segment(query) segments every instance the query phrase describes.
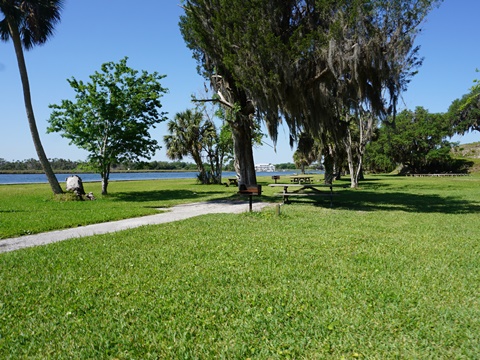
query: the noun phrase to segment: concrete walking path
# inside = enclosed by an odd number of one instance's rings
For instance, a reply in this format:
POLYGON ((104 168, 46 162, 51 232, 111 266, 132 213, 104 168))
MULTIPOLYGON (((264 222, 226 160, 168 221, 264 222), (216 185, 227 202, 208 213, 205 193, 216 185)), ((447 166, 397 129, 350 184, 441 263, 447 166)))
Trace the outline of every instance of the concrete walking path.
MULTIPOLYGON (((185 204, 166 209, 165 212, 153 215, 102 223, 55 231, 0 240, 0 253, 18 250, 24 248, 48 244, 69 239, 108 233, 134 228, 146 225, 152 225, 159 224, 181 220, 205 214, 220 213, 238 213, 245 212, 249 210, 248 202, 214 201, 197 203, 185 204)), ((253 210, 257 211, 271 204, 269 203, 253 203, 253 210)))

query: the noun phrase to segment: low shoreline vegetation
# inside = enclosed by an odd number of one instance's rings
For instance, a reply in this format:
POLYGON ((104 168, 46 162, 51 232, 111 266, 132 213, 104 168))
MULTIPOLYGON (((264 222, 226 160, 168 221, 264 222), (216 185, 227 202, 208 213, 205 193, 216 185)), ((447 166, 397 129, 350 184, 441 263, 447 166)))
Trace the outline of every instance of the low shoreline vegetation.
MULTIPOLYGON (((359 190, 339 189, 331 209, 327 200, 301 200, 282 206, 278 216, 274 207, 255 213, 206 215, 177 222, 61 242, 49 245, 0 254, 0 358, 36 358, 154 359, 161 358, 295 359, 356 358, 381 359, 401 358, 476 359, 480 348, 480 241, 480 230, 477 225, 480 211, 480 176, 454 178, 410 178, 390 176, 369 176, 359 190)), ((4 230, 11 227, 43 231, 63 225, 69 226, 154 213, 160 208, 180 203, 218 199, 238 199, 235 188, 214 185, 202 186, 191 180, 157 180, 112 183, 111 194, 92 202, 63 202, 52 198, 47 185, 0 185, 0 223, 4 239, 19 230, 4 230)), ((264 186, 262 201, 280 202, 267 177, 260 179, 264 186)), ((86 190, 96 192, 96 184, 87 183, 86 190)))
MULTIPOLYGON (((196 169, 176 169, 168 170, 170 169, 158 170, 132 170, 112 170, 111 173, 138 173, 161 172, 196 172, 196 169)), ((46 173, 42 170, 0 170, 0 174, 43 174, 46 173)), ((93 173, 97 172, 90 170, 78 170, 71 171, 73 170, 55 170, 55 174, 69 174, 76 173, 74 174, 93 173)))

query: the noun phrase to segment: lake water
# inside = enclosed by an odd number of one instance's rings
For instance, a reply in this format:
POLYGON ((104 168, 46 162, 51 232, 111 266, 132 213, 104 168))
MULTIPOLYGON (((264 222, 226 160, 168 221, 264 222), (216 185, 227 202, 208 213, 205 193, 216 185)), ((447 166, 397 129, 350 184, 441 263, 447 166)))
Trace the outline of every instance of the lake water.
MULTIPOLYGON (((167 179, 196 179, 198 172, 192 172, 136 172, 114 173, 110 173, 110 181, 144 180, 167 179)), ((13 184, 36 183, 46 183, 48 182, 45 174, 0 174, 0 184, 13 184)), ((101 178, 99 174, 91 173, 78 174, 84 182, 101 181, 101 178)), ((288 176, 298 172, 295 171, 279 171, 275 172, 258 172, 256 176, 269 176, 273 175, 288 176)), ((65 180, 70 174, 58 174, 56 177, 60 183, 65 182, 65 180)), ((222 174, 223 179, 231 178, 237 175, 233 172, 229 172, 227 171, 222 174)))

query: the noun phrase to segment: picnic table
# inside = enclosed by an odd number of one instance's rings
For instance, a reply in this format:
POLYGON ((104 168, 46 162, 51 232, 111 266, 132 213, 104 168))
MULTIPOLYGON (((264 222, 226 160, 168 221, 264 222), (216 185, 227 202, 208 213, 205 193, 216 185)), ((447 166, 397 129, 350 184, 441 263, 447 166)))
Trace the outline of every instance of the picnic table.
POLYGON ((291 203, 289 197, 294 197, 298 196, 302 197, 309 196, 325 196, 330 197, 330 206, 333 206, 333 185, 329 184, 320 184, 302 183, 304 184, 296 183, 289 184, 269 184, 270 187, 283 187, 283 192, 276 194, 282 196, 285 204, 291 203), (326 191, 322 191, 321 188, 329 190, 326 191), (295 190, 290 189, 295 187, 295 190))
POLYGON ((227 185, 233 185, 238 186, 238 179, 236 178, 228 178, 228 180, 229 184, 227 185))
POLYGON ((313 178, 315 178, 311 175, 307 175, 301 174, 303 175, 294 175, 290 176, 290 181, 293 183, 299 184, 302 183, 313 183, 313 178))

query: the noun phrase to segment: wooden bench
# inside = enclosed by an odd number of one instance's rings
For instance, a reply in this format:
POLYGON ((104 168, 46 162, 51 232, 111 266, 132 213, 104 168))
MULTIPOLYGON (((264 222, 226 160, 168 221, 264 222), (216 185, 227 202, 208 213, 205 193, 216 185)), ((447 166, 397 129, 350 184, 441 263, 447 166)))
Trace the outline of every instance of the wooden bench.
POLYGON ((252 197, 255 196, 260 196, 262 192, 262 186, 260 185, 249 185, 241 184, 239 189, 238 194, 246 196, 249 196, 249 210, 251 213, 252 209, 252 204, 253 200, 252 197))

